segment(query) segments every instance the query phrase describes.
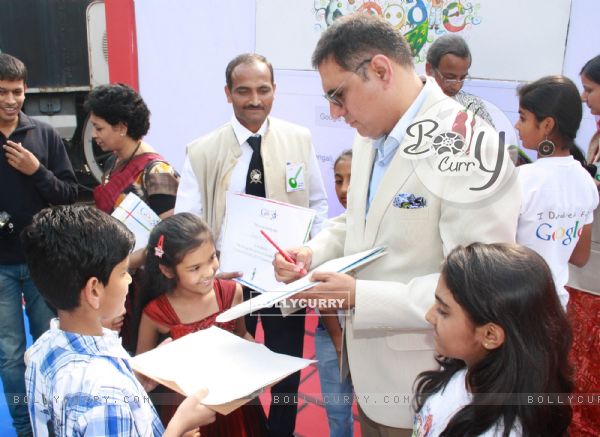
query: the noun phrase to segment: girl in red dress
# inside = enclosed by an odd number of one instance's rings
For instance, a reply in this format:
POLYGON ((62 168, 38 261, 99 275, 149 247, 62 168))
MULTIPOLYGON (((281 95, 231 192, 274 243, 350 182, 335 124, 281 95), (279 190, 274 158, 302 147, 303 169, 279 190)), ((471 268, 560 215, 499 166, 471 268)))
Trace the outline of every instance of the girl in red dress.
MULTIPOLYGON (((207 225, 198 217, 189 213, 181 213, 167 218, 154 228, 148 242, 143 291, 144 308, 140 324, 136 354, 142 353, 156 347, 161 336, 168 335, 175 339, 213 325, 229 331, 249 340, 254 340, 246 330, 243 317, 226 323, 215 322, 217 315, 243 300, 241 286, 235 282, 215 278, 219 265, 212 235, 207 225)), ((215 422, 200 429, 201 437, 224 436, 243 436, 251 437, 267 435, 265 416, 261 404, 257 400, 240 408, 225 416, 218 414, 215 422)), ((159 413, 163 422, 168 422, 179 405, 159 405, 159 413)))

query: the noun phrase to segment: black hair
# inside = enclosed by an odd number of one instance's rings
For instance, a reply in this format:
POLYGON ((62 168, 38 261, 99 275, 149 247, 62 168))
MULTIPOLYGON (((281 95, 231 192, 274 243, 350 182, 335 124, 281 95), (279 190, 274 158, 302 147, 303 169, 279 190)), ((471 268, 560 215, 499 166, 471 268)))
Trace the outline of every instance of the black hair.
POLYGON ((465 40, 460 36, 451 34, 447 34, 438 38, 432 43, 427 52, 427 61, 433 68, 438 68, 441 59, 444 55, 451 54, 463 59, 468 57, 470 65, 471 61, 471 54, 468 46, 465 40))
POLYGON ((579 91, 573 82, 565 76, 557 75, 553 76, 547 76, 518 88, 519 106, 533 113, 539 123, 549 116, 554 120, 556 133, 565 140, 565 148, 570 148, 573 144, 582 119, 582 106, 579 91))
POLYGON ((27 69, 24 63, 20 60, 15 57, 10 55, 6 53, 0 53, 0 80, 9 81, 17 81, 21 80, 26 84, 27 76, 27 69))
POLYGON ((199 217, 191 213, 178 213, 165 219, 155 226, 150 235, 147 247, 147 254, 144 267, 144 277, 142 287, 142 297, 141 308, 160 295, 174 290, 177 285, 177 278, 167 278, 160 270, 160 265, 168 268, 175 274, 176 267, 183 259, 187 253, 199 247, 207 241, 213 242, 212 234, 207 224, 199 217), (155 249, 158 245, 162 237, 162 256, 157 256, 155 249))
POLYGON ((90 278, 96 277, 102 284, 106 285, 115 266, 125 260, 132 250, 135 240, 132 232, 116 219, 94 207, 79 205, 69 205, 43 209, 34 216, 32 224, 25 228, 21 234, 21 240, 32 279, 43 297, 56 309, 69 311, 79 307, 81 292, 90 278))
MULTIPOLYGON (((474 243, 466 247, 459 246, 449 254, 443 266, 441 275, 453 297, 476 327, 492 322, 503 328, 505 336, 504 343, 496 349, 489 351, 487 355, 467 371, 467 382, 474 399, 453 416, 441 436, 477 436, 496 425, 504 426, 503 436, 507 437, 518 420, 525 436, 565 436, 572 414, 570 405, 531 405, 517 397, 523 393, 570 393, 573 387, 568 356, 571 343, 571 329, 558 298, 550 269, 542 257, 528 248, 512 244, 490 244, 474 243)), ((437 357, 442 370, 422 372, 416 380, 416 406, 419 411, 428 397, 444 388, 456 371, 466 366, 462 360, 448 357, 437 357)))
POLYGON ((268 68, 270 72, 271 76, 271 84, 274 84, 274 73, 272 65, 264 56, 254 53, 245 53, 237 56, 229 62, 226 68, 225 74, 226 78, 226 84, 229 90, 232 90, 233 85, 233 81, 232 76, 233 72, 238 65, 243 64, 264 63, 268 68))
POLYGON ((352 159, 352 149, 346 149, 348 150, 344 150, 336 159, 333 166, 334 169, 341 160, 347 158, 352 159))
POLYGON ((122 122, 127 128, 127 135, 135 140, 139 140, 148 133, 150 125, 150 112, 146 104, 142 98, 134 89, 127 85, 119 83, 120 84, 102 85, 97 87, 90 92, 84 105, 85 110, 103 119, 113 127, 122 122))
POLYGON ((588 164, 585 156, 582 150, 576 145, 572 144, 570 147, 570 153, 573 158, 578 161, 587 172, 594 178, 596 174, 597 168, 592 164, 588 164))
POLYGON ((353 71, 364 61, 378 54, 382 54, 401 65, 407 67, 413 67, 411 48, 399 32, 389 23, 381 18, 361 13, 355 13, 338 19, 322 34, 312 55, 312 66, 317 69, 325 60, 331 58, 344 70, 353 71))
POLYGON ((586 62, 586 63, 582 68, 579 75, 584 75, 592 81, 596 83, 600 84, 600 55, 598 55, 586 62))

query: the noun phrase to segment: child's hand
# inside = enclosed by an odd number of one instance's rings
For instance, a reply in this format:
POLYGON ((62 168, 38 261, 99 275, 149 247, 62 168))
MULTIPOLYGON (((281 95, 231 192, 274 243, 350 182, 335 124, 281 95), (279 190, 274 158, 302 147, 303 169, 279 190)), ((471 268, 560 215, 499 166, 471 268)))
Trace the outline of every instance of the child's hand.
POLYGON ((231 280, 243 276, 243 272, 235 271, 237 272, 221 272, 217 273, 215 277, 218 279, 231 280))
POLYGON ((123 325, 126 312, 122 312, 124 313, 119 316, 118 316, 113 319, 102 319, 101 323, 103 327, 114 331, 118 333, 120 333, 121 329, 123 325))
POLYGON ((147 393, 153 390, 157 387, 159 383, 156 381, 134 370, 134 374, 144 389, 147 393))
MULTIPOLYGON (((136 377, 143 387, 146 392, 149 392, 155 389, 159 384, 158 382, 138 372, 134 371, 136 377)), ((156 347, 160 347, 169 343, 173 341, 171 337, 167 337, 156 347)))
POLYGON ((201 403, 202 399, 208 394, 208 389, 202 389, 197 392, 187 397, 177 409, 174 416, 169 423, 164 433, 164 437, 179 436, 200 426, 206 425, 215 421, 216 417, 216 413, 201 403))

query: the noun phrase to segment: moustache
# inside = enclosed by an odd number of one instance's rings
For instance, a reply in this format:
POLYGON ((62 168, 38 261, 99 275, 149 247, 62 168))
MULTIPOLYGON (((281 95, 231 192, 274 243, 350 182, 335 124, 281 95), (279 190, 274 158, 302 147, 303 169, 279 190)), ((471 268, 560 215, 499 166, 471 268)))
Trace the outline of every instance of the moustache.
POLYGON ((264 107, 261 105, 247 105, 243 107, 245 108, 243 109, 248 109, 255 110, 257 109, 264 110, 264 107))

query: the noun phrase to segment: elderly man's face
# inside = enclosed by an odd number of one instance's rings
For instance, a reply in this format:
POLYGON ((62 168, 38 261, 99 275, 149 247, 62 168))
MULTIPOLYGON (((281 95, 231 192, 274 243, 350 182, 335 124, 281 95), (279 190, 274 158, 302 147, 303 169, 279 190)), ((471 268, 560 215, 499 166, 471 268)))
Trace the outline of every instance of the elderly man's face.
POLYGON ((228 102, 232 104, 235 116, 242 125, 252 132, 257 132, 269 114, 273 103, 274 97, 275 86, 272 82, 271 74, 267 65, 262 62, 253 62, 249 64, 241 64, 235 67, 232 73, 232 86, 231 91, 226 85, 225 90, 228 102))
POLYGON ((342 69, 332 58, 328 58, 319 65, 318 70, 321 77, 322 87, 325 93, 335 98, 329 99, 330 113, 333 118, 343 117, 347 124, 356 129, 360 135, 371 138, 377 138, 390 132, 385 124, 385 109, 378 97, 382 91, 381 85, 374 76, 368 59, 364 61, 356 72, 342 69), (332 99, 339 103, 332 103, 332 99), (364 80, 364 74, 368 76, 364 80))
POLYGON ((437 68, 432 67, 434 78, 445 94, 451 97, 457 94, 461 89, 467 76, 470 65, 470 58, 462 58, 452 54, 447 54, 441 57, 440 62, 437 68))

